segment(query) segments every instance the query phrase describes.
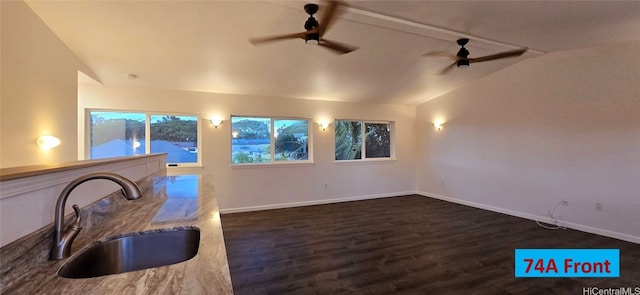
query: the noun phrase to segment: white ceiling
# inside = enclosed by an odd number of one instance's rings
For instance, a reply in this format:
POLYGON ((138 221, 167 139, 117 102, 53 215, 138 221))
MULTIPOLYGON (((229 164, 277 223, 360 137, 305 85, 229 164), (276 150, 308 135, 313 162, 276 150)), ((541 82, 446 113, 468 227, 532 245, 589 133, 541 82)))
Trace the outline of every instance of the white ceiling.
POLYGON ((450 91, 465 84, 526 59, 547 53, 640 39, 640 1, 349 1, 325 38, 357 46, 359 50, 343 55, 337 55, 323 48, 305 44, 303 40, 288 40, 260 46, 252 46, 248 38, 300 32, 308 15, 303 11, 304 1, 86 1, 26 1, 41 18, 93 72, 103 85, 127 85, 196 91, 374 103, 417 104, 450 91), (436 74, 451 61, 442 57, 421 57, 425 52, 442 50, 455 54, 459 48, 454 40, 468 36, 471 40, 467 47, 474 57, 525 47, 531 48, 522 57, 472 64, 470 68, 453 70, 444 76, 436 74), (138 79, 126 79, 129 73, 137 75, 138 79))

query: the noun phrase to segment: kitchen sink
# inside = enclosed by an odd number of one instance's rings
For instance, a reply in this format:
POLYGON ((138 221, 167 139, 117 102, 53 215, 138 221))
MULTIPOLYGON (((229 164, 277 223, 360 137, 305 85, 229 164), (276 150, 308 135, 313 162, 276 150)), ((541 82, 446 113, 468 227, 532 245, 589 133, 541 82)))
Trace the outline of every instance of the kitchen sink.
POLYGON ((193 258, 198 252, 200 237, 200 229, 193 227, 165 229, 123 235, 107 239, 92 245, 71 258, 60 268, 58 275, 67 278, 88 278, 134 271, 180 263, 193 258))

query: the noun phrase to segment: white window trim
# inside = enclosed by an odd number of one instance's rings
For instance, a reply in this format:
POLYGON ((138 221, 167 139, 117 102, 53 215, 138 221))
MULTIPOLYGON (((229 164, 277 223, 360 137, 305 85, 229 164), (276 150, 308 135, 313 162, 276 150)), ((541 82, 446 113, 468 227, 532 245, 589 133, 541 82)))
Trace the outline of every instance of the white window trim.
POLYGON ((230 150, 233 151, 233 127, 232 123, 233 117, 248 118, 261 118, 270 120, 270 162, 254 163, 233 163, 233 154, 231 151, 229 160, 230 162, 230 166, 234 168, 251 168, 274 167, 311 166, 314 164, 313 157, 313 143, 314 131, 312 118, 304 117, 291 117, 271 116, 255 115, 257 116, 247 115, 231 115, 229 121, 231 126, 230 131, 230 150), (303 120, 307 121, 308 135, 307 147, 308 159, 306 160, 300 160, 278 161, 275 160, 275 120, 303 120))
POLYGON ((334 160, 334 164, 339 165, 348 165, 379 164, 388 164, 394 162, 398 161, 397 160, 396 158, 367 158, 369 159, 355 160, 334 160))
POLYGON ((149 142, 146 142, 145 151, 148 154, 152 153, 150 151, 151 146, 150 142, 151 138, 150 134, 151 126, 151 122, 150 118, 152 115, 173 116, 189 116, 196 117, 197 125, 197 147, 196 145, 198 151, 197 156, 197 162, 193 163, 167 163, 166 165, 168 169, 184 168, 195 167, 203 167, 202 162, 202 140, 203 142, 202 133, 202 119, 199 114, 188 113, 168 112, 146 112, 145 137, 149 139, 149 142))
POLYGON ((229 166, 234 169, 239 168, 237 169, 250 168, 274 168, 297 167, 308 167, 315 166, 315 162, 288 161, 290 162, 280 162, 258 163, 244 163, 230 164, 229 166))
POLYGON ((197 144, 198 154, 196 163, 166 163, 167 169, 172 169, 196 167, 203 167, 202 162, 202 119, 200 114, 190 113, 168 112, 149 111, 139 110, 126 110, 114 109, 92 108, 85 108, 84 127, 85 125, 84 139, 79 139, 84 141, 84 159, 90 159, 91 155, 90 148, 91 127, 90 118, 91 112, 108 112, 131 113, 141 113, 145 114, 145 154, 150 154, 150 116, 153 115, 176 116, 191 116, 197 118, 197 144))
POLYGON ((349 121, 358 122, 362 123, 361 132, 362 141, 361 144, 361 153, 362 157, 361 159, 345 160, 335 160, 335 127, 334 130, 334 142, 333 146, 334 150, 334 163, 339 164, 350 164, 384 162, 389 162, 396 161, 396 153, 395 149, 396 135, 395 121, 372 120, 350 119, 334 119, 334 126, 336 125, 335 121, 349 121), (390 157, 366 158, 366 132, 365 124, 388 124, 390 131, 390 157))

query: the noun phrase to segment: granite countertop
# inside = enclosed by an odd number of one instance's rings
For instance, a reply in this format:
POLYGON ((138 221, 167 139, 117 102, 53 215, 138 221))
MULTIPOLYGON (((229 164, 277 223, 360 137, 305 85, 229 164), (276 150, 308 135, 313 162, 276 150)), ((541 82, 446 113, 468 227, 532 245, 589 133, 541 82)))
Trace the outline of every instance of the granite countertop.
POLYGON ((8 257, 20 261, 14 270, 3 270, 3 276, 13 276, 9 288, 1 290, 3 294, 233 294, 219 212, 215 196, 211 177, 202 175, 156 176, 141 199, 128 201, 116 194, 106 197, 82 210, 82 230, 74 242, 72 249, 72 257, 58 261, 47 260, 50 239, 45 248, 24 250, 25 253, 32 253, 24 258, 8 257), (172 265, 131 272, 84 279, 68 279, 57 276, 58 269, 68 260, 86 247, 114 236, 130 233, 174 229, 172 228, 197 227, 200 231, 200 241, 198 254, 190 260, 172 265), (18 272, 17 268, 26 268, 29 272, 18 272))

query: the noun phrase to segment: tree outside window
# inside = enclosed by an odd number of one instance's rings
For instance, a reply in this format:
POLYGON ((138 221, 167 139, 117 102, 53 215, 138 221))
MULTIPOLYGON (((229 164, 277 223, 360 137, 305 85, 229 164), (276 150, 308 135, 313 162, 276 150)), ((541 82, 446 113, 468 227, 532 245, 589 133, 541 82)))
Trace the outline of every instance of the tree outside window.
POLYGON ((232 116, 231 120, 232 164, 270 163, 277 162, 302 161, 309 161, 309 120, 305 119, 296 119, 253 117, 232 116))
POLYGON ((198 159, 198 135, 197 137, 198 119, 196 116, 155 115, 154 115, 150 115, 150 149, 151 153, 167 153, 167 163, 197 163, 198 159))
POLYGON ((342 120, 335 120, 335 159, 339 161, 346 160, 358 160, 374 158, 391 158, 391 134, 390 123, 384 123, 360 121, 342 120))
POLYGON ((309 125, 307 120, 288 120, 276 119, 274 122, 274 128, 276 128, 275 137, 275 161, 284 161, 307 160, 309 159, 308 150, 308 143, 309 125))

